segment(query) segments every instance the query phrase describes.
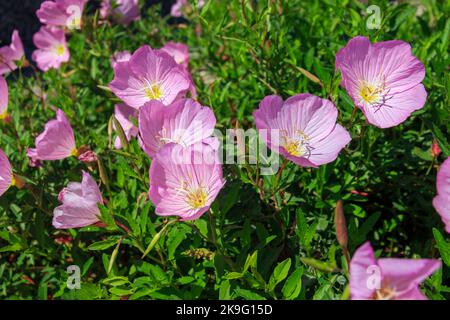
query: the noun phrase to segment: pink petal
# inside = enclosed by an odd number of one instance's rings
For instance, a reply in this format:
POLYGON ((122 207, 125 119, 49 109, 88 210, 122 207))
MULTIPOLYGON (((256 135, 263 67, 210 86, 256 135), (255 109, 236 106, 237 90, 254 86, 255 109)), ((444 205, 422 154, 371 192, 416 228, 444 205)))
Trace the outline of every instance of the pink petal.
POLYGON ((0 77, 0 117, 5 114, 6 114, 8 105, 8 88, 6 80, 1 76, 0 77))
POLYGON ((12 169, 9 161, 5 153, 0 148, 0 196, 4 194, 9 187, 11 186, 12 180, 12 169))
POLYGON ((353 300, 361 300, 372 299, 375 293, 376 289, 369 286, 370 276, 373 276, 373 272, 377 267, 377 262, 376 262, 373 250, 369 242, 368 241, 356 250, 352 258, 350 265, 350 295, 353 300))

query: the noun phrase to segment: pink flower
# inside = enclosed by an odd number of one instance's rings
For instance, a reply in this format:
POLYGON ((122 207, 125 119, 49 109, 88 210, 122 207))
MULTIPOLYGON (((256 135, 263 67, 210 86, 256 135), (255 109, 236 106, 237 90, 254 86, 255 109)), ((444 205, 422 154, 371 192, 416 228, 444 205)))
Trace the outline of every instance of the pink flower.
POLYGON ((128 24, 133 21, 140 19, 139 0, 103 0, 101 4, 100 14, 103 19, 107 18, 110 15, 114 21, 123 24, 128 24))
POLYGON ((53 1, 44 1, 41 6, 36 12, 37 17, 39 18, 40 22, 49 26, 66 27, 70 29, 81 29, 82 17, 84 7, 88 0, 55 0, 53 1))
MULTIPOLYGON (((130 119, 132 117, 136 119, 138 118, 138 114, 137 110, 123 103, 121 104, 115 105, 115 109, 114 114, 116 118, 120 124, 125 133, 127 140, 130 141, 131 137, 136 137, 138 134, 138 129, 133 123, 130 119)), ((115 146, 117 149, 121 149, 121 142, 119 137, 116 137, 115 142, 115 146)))
POLYGON ((111 57, 110 62, 114 69, 116 65, 119 62, 128 62, 131 57, 131 55, 129 51, 120 51, 122 52, 117 52, 111 57))
POLYGON ((115 77, 109 86, 114 93, 127 104, 132 107, 138 109, 147 102, 151 100, 158 100, 167 105, 171 103, 175 100, 184 96, 191 84, 190 79, 186 76, 182 67, 176 64, 173 58, 166 53, 151 48, 146 45, 135 51, 128 62, 120 62, 115 65, 114 69, 115 77))
POLYGON ((6 80, 1 76, 0 77, 0 120, 6 120, 9 116, 7 111, 8 105, 8 88, 6 80))
POLYGON ((371 299, 384 300, 423 300, 428 299, 421 292, 419 288, 420 283, 442 266, 440 260, 422 259, 405 259, 391 258, 375 259, 373 250, 369 242, 367 242, 358 248, 354 254, 350 264, 350 291, 351 299, 356 300, 367 300, 371 299))
POLYGON ((437 175, 437 181, 436 185, 438 194, 433 198, 433 204, 436 210, 439 214, 444 222, 447 233, 450 233, 450 158, 447 158, 441 166, 437 175))
POLYGON ((272 150, 279 153, 291 161, 301 166, 308 167, 314 167, 334 161, 343 147, 349 143, 351 139, 349 134, 343 127, 336 123, 338 112, 335 106, 328 100, 309 94, 299 94, 289 98, 285 102, 279 97, 274 95, 265 97, 261 102, 258 110, 253 113, 255 122, 261 137, 272 150))
POLYGON ((67 187, 63 189, 59 194, 58 199, 62 204, 54 209, 53 226, 58 229, 77 228, 91 225, 99 222, 100 211, 98 207, 99 203, 103 203, 102 197, 98 186, 95 181, 87 172, 83 171, 82 183, 70 182, 67 187))
POLYGON ((0 148, 0 196, 4 194, 13 183, 14 181, 11 165, 5 153, 0 148))
MULTIPOLYGON (((181 17, 183 13, 183 12, 188 5, 188 0, 176 0, 176 2, 172 5, 171 10, 171 15, 174 17, 181 17)), ((202 8, 204 5, 205 1, 203 0, 198 0, 198 9, 202 8)))
POLYGON ((424 106, 427 97, 427 93, 421 82, 425 75, 425 69, 422 63, 412 54, 410 45, 400 40, 386 41, 372 44, 366 37, 358 36, 350 40, 348 44, 336 54, 336 69, 340 69, 342 76, 341 85, 346 89, 356 106, 361 109, 369 123, 381 128, 386 128, 398 125, 407 119, 413 111, 420 109, 424 106))
POLYGON ((189 60, 189 50, 188 46, 182 43, 177 43, 170 41, 159 50, 161 50, 167 53, 172 57, 173 57, 176 63, 180 65, 181 65, 187 69, 188 68, 189 60))
POLYGON ((208 142, 204 141, 190 146, 184 149, 180 144, 170 143, 164 146, 156 155, 151 164, 150 171, 150 185, 149 196, 156 208, 156 214, 163 216, 174 215, 181 217, 181 220, 193 220, 198 218, 207 211, 223 186, 225 182, 222 177, 222 167, 218 160, 217 153, 217 149, 213 146, 214 142, 208 142))
POLYGON ((171 142, 179 144, 186 147, 201 141, 212 135, 216 123, 216 119, 213 112, 210 108, 202 106, 198 103, 191 99, 183 99, 175 102, 168 106, 164 106, 160 101, 152 101, 147 103, 140 109, 139 118, 139 130, 143 149, 150 157, 154 157, 157 152, 166 144, 171 142))
POLYGON ((33 41, 38 49, 33 52, 32 59, 36 62, 38 67, 44 72, 51 68, 58 69, 63 62, 68 62, 70 57, 69 51, 67 47, 64 31, 61 29, 45 27, 41 27, 39 31, 33 35, 33 41))
POLYGON ((23 46, 18 30, 14 30, 12 34, 12 38, 10 46, 4 46, 0 48, 0 75, 13 71, 17 68, 16 62, 20 61, 25 58, 23 46))
POLYGON ((78 151, 76 147, 73 130, 66 116, 62 110, 58 109, 56 113, 57 115, 56 120, 51 120, 46 123, 44 132, 37 137, 35 143, 37 148, 28 150, 26 155, 34 160, 58 160, 73 156, 78 156, 78 151))
POLYGON ((189 90, 191 94, 192 98, 196 99, 197 93, 192 77, 188 69, 189 61, 189 50, 188 46, 182 43, 168 42, 165 46, 158 50, 165 52, 171 56, 175 61, 175 62, 183 67, 186 76, 190 81, 190 86, 189 90))

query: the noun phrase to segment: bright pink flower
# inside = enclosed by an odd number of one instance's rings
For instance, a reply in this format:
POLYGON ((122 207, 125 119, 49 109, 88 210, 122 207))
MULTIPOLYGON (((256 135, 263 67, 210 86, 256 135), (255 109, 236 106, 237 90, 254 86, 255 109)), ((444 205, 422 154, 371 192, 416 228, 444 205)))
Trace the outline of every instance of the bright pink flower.
POLYGON ((4 46, 0 48, 0 75, 13 71, 17 68, 16 62, 21 61, 24 57, 24 51, 22 42, 20 38, 18 30, 14 30, 12 34, 11 44, 8 46, 4 46))
POLYGON ((421 292, 419 288, 420 283, 442 266, 440 260, 422 259, 405 259, 391 258, 375 259, 373 250, 369 242, 367 242, 358 248, 354 254, 350 264, 350 291, 351 299, 356 300, 369 300, 373 299, 382 300, 421 300, 428 299, 421 292))
POLYGON ((49 26, 66 27, 70 29, 81 29, 82 17, 84 7, 88 0, 55 0, 53 1, 44 1, 41 6, 36 12, 37 17, 39 18, 40 22, 49 26))
POLYGON ((421 82, 425 75, 425 69, 422 63, 412 54, 410 45, 402 41, 397 40, 387 41, 372 44, 366 37, 358 36, 350 40, 348 44, 336 54, 336 69, 340 69, 342 76, 341 85, 346 89, 356 106, 362 110, 368 122, 381 128, 386 128, 398 125, 407 119, 412 112, 423 107, 427 97, 427 93, 421 82))
POLYGON ((98 207, 99 203, 103 203, 102 197, 98 186, 95 181, 87 172, 83 171, 82 183, 70 182, 67 187, 62 190, 59 194, 58 199, 62 204, 54 209, 53 226, 58 229, 77 228, 91 225, 99 222, 100 211, 98 207))
POLYGON ((278 96, 273 95, 265 97, 261 102, 258 110, 253 113, 256 125, 261 137, 271 149, 297 164, 306 167, 314 167, 334 161, 343 147, 349 143, 351 139, 349 134, 343 127, 336 123, 338 112, 335 106, 328 100, 309 94, 299 94, 288 98, 285 102, 278 96))
POLYGON ((163 216, 174 215, 181 217, 181 220, 193 220, 198 218, 207 211, 223 186, 225 182, 222 177, 222 167, 218 159, 216 146, 212 146, 217 142, 203 141, 185 148, 178 144, 170 143, 164 146, 156 155, 151 164, 150 171, 150 185, 149 196, 156 208, 156 214, 163 216))
POLYGON ((439 214, 445 225, 446 232, 450 234, 450 158, 447 158, 441 166, 437 175, 437 181, 436 185, 437 189, 437 195, 433 200, 433 204, 436 210, 439 214))
POLYGON ((128 51, 123 51, 119 52, 116 52, 110 59, 111 64, 115 69, 116 64, 119 62, 126 62, 130 60, 131 56, 130 52, 128 51))
POLYGON ((33 42, 38 49, 33 52, 32 59, 36 62, 38 67, 44 72, 51 68, 58 69, 63 62, 68 62, 70 57, 69 49, 67 47, 64 31, 61 29, 45 27, 41 27, 39 31, 33 35, 33 42))
POLYGON ((182 67, 176 64, 173 58, 166 53, 158 50, 154 50, 150 47, 146 45, 135 51, 128 62, 118 62, 114 68, 115 77, 109 86, 114 93, 127 104, 132 107, 138 109, 147 102, 153 100, 158 100, 167 105, 179 98, 183 97, 191 85, 190 79, 186 75, 182 67))
POLYGON ((173 57, 176 63, 183 66, 183 67, 188 68, 189 60, 189 50, 188 46, 182 43, 177 43, 170 41, 159 50, 161 50, 167 53, 172 57, 173 57))
POLYGON ((133 21, 140 19, 139 0, 103 0, 101 4, 100 14, 103 19, 107 18, 110 15, 114 21, 123 24, 128 24, 133 21))
POLYGON ((147 103, 140 109, 139 116, 139 130, 143 149, 150 157, 154 157, 157 152, 166 144, 171 142, 181 144, 184 148, 212 136, 216 122, 216 119, 213 112, 210 108, 202 106, 192 99, 183 99, 175 102, 168 106, 164 106, 160 101, 152 101, 147 103))
POLYGON ((56 113, 58 117, 54 120, 51 120, 46 123, 44 132, 37 137, 35 143, 37 148, 28 150, 26 155, 34 160, 58 160, 73 156, 78 156, 78 151, 76 147, 73 130, 66 116, 62 110, 58 109, 56 113))
POLYGON ((8 118, 8 114, 7 110, 8 106, 8 88, 6 80, 1 76, 0 77, 0 120, 4 120, 8 118))
POLYGON ((5 153, 0 148, 0 196, 3 195, 12 184, 14 179, 13 176, 11 165, 5 153))
MULTIPOLYGON (((114 114, 116 118, 120 124, 125 133, 127 140, 130 141, 131 137, 136 137, 139 133, 138 129, 131 120, 131 117, 138 119, 138 111, 135 109, 123 103, 115 105, 115 109, 114 114)), ((121 142, 119 137, 116 137, 115 142, 115 146, 117 149, 121 149, 121 142)))

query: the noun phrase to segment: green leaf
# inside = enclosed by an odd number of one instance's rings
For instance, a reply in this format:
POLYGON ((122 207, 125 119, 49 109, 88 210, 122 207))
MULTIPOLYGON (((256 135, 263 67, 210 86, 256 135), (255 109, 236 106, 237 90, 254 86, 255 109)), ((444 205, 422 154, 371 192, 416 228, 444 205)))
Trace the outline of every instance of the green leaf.
POLYGON ((296 270, 288 277, 282 289, 282 292, 284 299, 291 300, 296 299, 300 293, 302 287, 302 283, 301 279, 303 274, 303 269, 301 268, 296 270))
POLYGON ((326 272, 330 272, 334 271, 334 267, 330 265, 326 262, 323 262, 312 258, 308 258, 304 257, 299 259, 307 265, 312 267, 320 271, 326 272))
POLYGON ((237 288, 235 291, 236 295, 243 298, 247 300, 266 300, 266 298, 252 291, 244 289, 237 288))
POLYGON ((100 250, 104 250, 109 248, 113 246, 117 243, 118 239, 116 238, 111 238, 104 240, 92 243, 92 244, 88 246, 88 249, 93 251, 100 250))
POLYGON ((278 284, 286 278, 289 272, 289 270, 291 266, 291 259, 289 258, 279 263, 278 264, 275 268, 269 280, 268 287, 268 288, 271 292, 276 286, 278 284))
POLYGON ((443 262, 448 266, 450 266, 450 242, 447 242, 443 237, 441 233, 435 228, 433 228, 433 234, 436 241, 437 247, 441 255, 443 262))

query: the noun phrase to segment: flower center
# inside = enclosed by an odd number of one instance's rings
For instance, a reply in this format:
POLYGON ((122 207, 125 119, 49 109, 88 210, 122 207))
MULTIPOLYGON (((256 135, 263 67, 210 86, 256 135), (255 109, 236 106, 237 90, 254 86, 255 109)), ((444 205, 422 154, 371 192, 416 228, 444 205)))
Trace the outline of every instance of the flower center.
POLYGON ((365 81, 363 81, 359 88, 359 94, 362 100, 363 101, 369 104, 373 104, 379 102, 382 97, 384 90, 384 85, 382 84, 372 84, 365 81))
POLYGON ((396 290, 393 288, 386 286, 385 286, 375 292, 374 297, 375 300, 393 300, 396 296, 396 290))
POLYGON ((55 45, 54 50, 55 54, 59 56, 60 56, 64 55, 65 51, 65 47, 63 45, 59 44, 57 45, 55 45))
POLYGON ((7 111, 4 111, 4 112, 0 114, 0 120, 4 120, 8 118, 9 115, 8 115, 7 111))
POLYGON ((146 96, 151 100, 158 100, 162 97, 162 93, 161 88, 159 84, 153 84, 149 86, 144 90, 146 96))
POLYGON ((188 192, 185 199, 186 203, 193 209, 203 208, 206 204, 207 198, 207 194, 204 188, 200 187, 196 189, 188 192))
POLYGON ((78 157, 79 156, 79 152, 77 148, 74 148, 71 152, 71 156, 78 157))
POLYGON ((284 141, 283 147, 290 155, 298 157, 309 156, 310 151, 310 147, 308 141, 311 139, 307 135, 300 130, 295 130, 295 134, 293 138, 289 137, 287 133, 282 134, 282 138, 284 141))

